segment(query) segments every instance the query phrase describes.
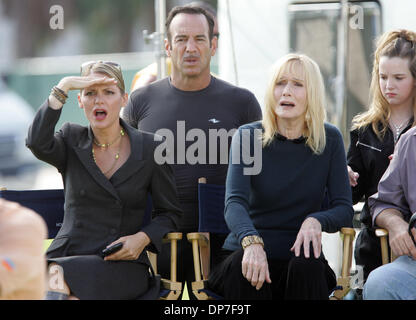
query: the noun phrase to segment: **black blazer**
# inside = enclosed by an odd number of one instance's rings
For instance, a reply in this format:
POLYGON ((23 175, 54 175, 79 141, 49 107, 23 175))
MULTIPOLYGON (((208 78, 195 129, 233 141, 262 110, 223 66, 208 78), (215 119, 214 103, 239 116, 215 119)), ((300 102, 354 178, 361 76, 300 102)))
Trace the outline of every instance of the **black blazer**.
MULTIPOLYGON (((167 164, 159 165, 154 162, 154 150, 158 143, 154 141, 154 135, 136 130, 120 119, 121 124, 127 133, 131 144, 131 155, 118 171, 109 179, 105 177, 93 160, 92 153, 93 134, 91 128, 69 123, 65 123, 59 132, 53 133, 62 110, 52 110, 46 101, 39 109, 29 130, 26 143, 36 157, 56 167, 62 175, 65 195, 65 212, 63 225, 47 252, 49 258, 80 255, 100 254, 101 250, 119 237, 134 234, 141 230, 147 234, 151 240, 151 249, 157 252, 161 250, 162 238, 166 233, 177 230, 177 221, 182 213, 177 199, 175 182, 171 167, 167 164), (150 191, 153 202, 152 222, 146 226, 142 224, 145 212, 147 195, 150 191)), ((150 264, 144 251, 137 261, 150 264)))
MULTIPOLYGON (((393 154, 394 150, 394 140, 392 131, 388 128, 384 136, 383 140, 380 140, 375 133, 371 125, 350 131, 350 145, 347 156, 347 160, 348 164, 354 171, 359 173, 358 185, 352 188, 353 203, 356 204, 364 197, 365 202, 363 210, 359 219, 368 227, 372 227, 372 223, 367 201, 370 196, 376 193, 379 181, 390 163, 389 156, 393 154)), ((413 122, 412 118, 406 128, 402 131, 401 135, 409 129, 413 122)))

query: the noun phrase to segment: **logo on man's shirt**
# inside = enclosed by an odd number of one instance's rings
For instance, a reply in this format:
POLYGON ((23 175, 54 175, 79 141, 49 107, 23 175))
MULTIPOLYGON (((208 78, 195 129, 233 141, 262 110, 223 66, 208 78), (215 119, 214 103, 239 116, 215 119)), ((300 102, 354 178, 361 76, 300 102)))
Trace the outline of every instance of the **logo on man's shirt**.
POLYGON ((210 119, 208 121, 215 124, 220 122, 221 121, 214 118, 210 119))

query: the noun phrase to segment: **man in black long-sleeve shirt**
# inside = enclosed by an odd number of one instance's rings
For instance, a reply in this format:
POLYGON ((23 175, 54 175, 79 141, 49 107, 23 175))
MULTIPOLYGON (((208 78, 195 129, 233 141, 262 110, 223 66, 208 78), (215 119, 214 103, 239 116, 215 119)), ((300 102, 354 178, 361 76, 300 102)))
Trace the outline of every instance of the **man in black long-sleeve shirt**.
MULTIPOLYGON (((215 53, 218 38, 213 37, 213 19, 200 8, 176 7, 170 13, 167 20, 168 39, 166 41, 166 51, 172 60, 172 73, 170 78, 163 79, 133 92, 122 116, 128 123, 142 130, 156 133, 166 138, 166 147, 171 153, 171 157, 165 159, 160 155, 154 155, 170 163, 174 170, 179 198, 184 214, 179 224, 179 230, 184 233, 198 231, 198 203, 197 182, 199 177, 206 177, 209 183, 224 184, 227 171, 229 145, 234 131, 241 125, 261 119, 261 109, 256 99, 252 93, 211 76, 210 69, 210 59, 215 53), (216 135, 227 138, 225 143, 216 135)), ((191 247, 185 237, 178 249, 178 281, 190 281, 194 279, 191 247)), ((169 257, 162 252, 159 261, 159 269, 162 276, 168 276, 169 257)), ((221 240, 212 249, 222 246, 221 240)))

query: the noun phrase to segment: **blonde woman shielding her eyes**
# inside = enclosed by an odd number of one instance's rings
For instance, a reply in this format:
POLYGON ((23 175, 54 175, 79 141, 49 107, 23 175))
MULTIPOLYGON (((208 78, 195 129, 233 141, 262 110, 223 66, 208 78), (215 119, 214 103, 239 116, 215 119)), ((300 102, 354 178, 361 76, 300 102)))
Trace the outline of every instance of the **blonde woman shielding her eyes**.
MULTIPOLYGON (((137 299, 150 291, 149 261, 144 247, 157 252, 161 249, 163 235, 176 229, 176 223, 182 212, 177 201, 175 182, 170 166, 157 164, 154 159, 154 150, 157 146, 153 135, 132 128, 119 117, 120 109, 128 102, 120 65, 114 62, 93 61, 82 64, 80 76, 65 77, 53 88, 48 98, 38 111, 29 130, 27 144, 35 156, 57 168, 63 179, 65 199, 65 214, 63 225, 47 251, 48 274, 62 277, 60 286, 55 286, 56 281, 50 281, 46 299, 137 299), (59 119, 70 90, 79 90, 78 101, 88 121, 88 127, 66 122, 56 134, 55 126, 59 119), (153 213, 150 223, 145 225, 145 210, 149 191, 152 197, 153 213), (119 243, 123 244, 121 249, 105 257, 101 256, 103 249, 119 243)), ((152 299, 159 297, 157 291, 152 299)))

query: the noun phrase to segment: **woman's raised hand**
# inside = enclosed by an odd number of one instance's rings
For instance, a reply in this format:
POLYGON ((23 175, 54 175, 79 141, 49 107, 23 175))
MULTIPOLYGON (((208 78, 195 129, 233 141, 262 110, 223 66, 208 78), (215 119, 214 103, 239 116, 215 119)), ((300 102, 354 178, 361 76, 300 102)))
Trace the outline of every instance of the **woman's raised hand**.
MULTIPOLYGON (((116 79, 105 76, 100 77, 86 76, 69 76, 62 78, 56 87, 61 90, 66 94, 71 90, 81 90, 95 85, 104 84, 117 84, 116 79)), ((52 108, 57 110, 62 108, 63 104, 62 102, 58 100, 52 93, 49 97, 49 106, 52 108)))
POLYGON ((71 76, 63 78, 58 84, 57 87, 67 93, 70 90, 79 90, 87 88, 94 85, 101 84, 117 84, 117 82, 114 78, 110 78, 106 76, 99 77, 87 76, 71 76))

